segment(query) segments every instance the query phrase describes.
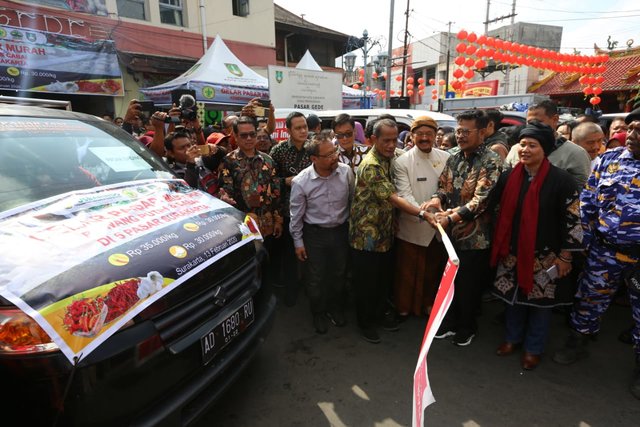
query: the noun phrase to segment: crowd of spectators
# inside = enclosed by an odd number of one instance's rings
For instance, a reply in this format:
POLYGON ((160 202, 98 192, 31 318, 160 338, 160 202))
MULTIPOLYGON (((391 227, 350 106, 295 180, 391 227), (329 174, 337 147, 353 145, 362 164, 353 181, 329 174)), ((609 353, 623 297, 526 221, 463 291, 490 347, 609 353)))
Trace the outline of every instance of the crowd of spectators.
POLYGON ((613 123, 606 131, 587 116, 560 124, 557 106, 549 100, 529 107, 526 125, 500 129, 501 112, 474 110, 458 114, 456 128, 441 127, 429 116, 416 117, 409 131, 400 133, 393 116, 383 115, 363 125, 346 114, 337 115, 327 129, 317 116, 293 112, 285 119, 289 139, 276 143, 270 138, 275 126, 273 105, 260 121, 253 114, 259 100, 253 100, 236 115, 226 116, 220 129, 203 129, 198 119, 170 120, 181 111, 153 112, 145 127, 134 99, 122 121, 122 127, 167 161, 178 177, 248 213, 258 224, 271 257, 265 281, 275 288, 286 306, 294 305, 303 289, 310 304, 310 319, 317 334, 328 333, 329 324, 340 327, 347 325, 346 306, 354 305, 357 326, 363 338, 373 344, 382 341, 378 330, 396 331, 408 316, 429 316, 447 256, 437 225, 447 231, 460 260, 453 301, 436 337, 463 347, 471 345, 478 332, 477 316, 484 291, 503 301, 505 333, 495 354, 506 357, 522 348, 521 367, 530 370, 539 366, 550 330, 552 307, 568 306, 570 329, 566 343, 551 358, 558 363, 570 364, 588 355, 588 343, 599 331, 602 315, 618 292, 626 288, 634 322, 631 334, 638 370, 632 379, 631 392, 640 399, 640 135, 640 109, 613 123))

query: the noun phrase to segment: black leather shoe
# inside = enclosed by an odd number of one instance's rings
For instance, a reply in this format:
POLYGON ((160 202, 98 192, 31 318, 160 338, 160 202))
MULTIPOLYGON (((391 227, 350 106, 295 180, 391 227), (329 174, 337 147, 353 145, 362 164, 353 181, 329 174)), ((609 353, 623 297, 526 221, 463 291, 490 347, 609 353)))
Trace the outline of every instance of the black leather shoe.
POLYGON ((335 312, 327 312, 326 315, 333 325, 339 327, 343 327, 347 324, 346 323, 345 317, 343 313, 338 311, 333 311, 335 312))

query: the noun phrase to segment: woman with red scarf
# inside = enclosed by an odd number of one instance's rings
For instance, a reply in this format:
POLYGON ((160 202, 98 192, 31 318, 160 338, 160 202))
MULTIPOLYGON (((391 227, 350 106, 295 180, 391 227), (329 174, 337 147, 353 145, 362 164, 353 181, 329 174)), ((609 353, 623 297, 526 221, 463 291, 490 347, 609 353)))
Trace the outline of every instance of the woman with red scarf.
POLYGON ((497 355, 504 356, 512 353, 521 345, 525 346, 521 366, 527 370, 534 369, 539 363, 548 334, 552 307, 572 304, 573 287, 561 280, 571 271, 572 252, 581 250, 582 233, 579 216, 579 194, 574 181, 568 173, 550 164, 546 156, 554 149, 555 135, 551 128, 537 121, 532 121, 520 131, 518 153, 521 161, 511 170, 504 173, 497 184, 494 195, 499 202, 499 208, 491 256, 491 265, 498 268, 494 286, 494 294, 507 303, 505 341, 497 350, 497 355))

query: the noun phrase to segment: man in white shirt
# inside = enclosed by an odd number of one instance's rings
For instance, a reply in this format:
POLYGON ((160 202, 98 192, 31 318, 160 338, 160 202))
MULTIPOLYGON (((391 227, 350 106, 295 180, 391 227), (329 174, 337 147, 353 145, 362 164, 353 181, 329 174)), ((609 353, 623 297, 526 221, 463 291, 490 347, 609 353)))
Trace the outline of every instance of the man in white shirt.
MULTIPOLYGON (((433 227, 425 227, 420 218, 401 211, 399 215, 396 245, 396 264, 394 286, 394 302, 399 315, 405 317, 412 313, 418 316, 429 313, 436 294, 438 283, 446 258, 446 254, 443 244, 435 237, 436 231, 433 227)), ((396 159, 393 166, 393 175, 398 195, 415 206, 420 206, 438 190, 438 179, 450 154, 434 147, 438 124, 427 115, 415 119, 411 127, 412 138, 414 147, 396 159)))
POLYGON ((322 334, 327 332, 327 318, 336 326, 342 327, 346 324, 343 312, 344 308, 342 298, 344 289, 348 254, 348 220, 351 197, 354 187, 354 176, 350 167, 338 162, 338 148, 332 143, 329 133, 323 131, 305 146, 313 165, 302 170, 292 181, 290 201, 290 232, 294 242, 296 256, 304 264, 306 276, 305 283, 313 317, 313 323, 317 333, 322 334))

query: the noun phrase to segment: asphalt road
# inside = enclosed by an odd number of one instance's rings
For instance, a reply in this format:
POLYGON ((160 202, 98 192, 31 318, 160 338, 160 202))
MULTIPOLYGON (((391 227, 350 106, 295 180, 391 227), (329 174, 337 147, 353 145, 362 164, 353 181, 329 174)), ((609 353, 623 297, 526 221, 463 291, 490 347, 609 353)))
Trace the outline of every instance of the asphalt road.
MULTIPOLYGON (((348 312, 349 324, 344 328, 330 327, 327 335, 317 335, 313 330, 306 300, 302 299, 293 309, 279 305, 274 329, 256 359, 222 399, 199 421, 198 426, 223 426, 227 427, 274 426, 353 426, 390 427, 411 425, 412 378, 426 322, 426 318, 411 318, 402 324, 399 332, 381 332, 382 343, 376 345, 365 342, 358 334, 353 311, 348 312)), ((460 348, 445 340, 435 340, 428 356, 428 370, 436 403, 426 409, 425 426, 568 426, 577 427, 600 426, 640 426, 640 402, 627 391, 634 366, 633 349, 617 340, 618 333, 632 322, 629 307, 613 305, 606 315, 600 337, 590 345, 592 356, 571 366, 560 366, 546 356, 535 371, 522 371, 518 354, 500 358, 494 354, 503 337, 503 326, 494 320, 502 308, 500 302, 483 303, 479 335, 469 347, 460 348)), ((563 316, 556 313, 553 320, 551 337, 547 347, 549 355, 562 344, 567 332, 563 316)))

